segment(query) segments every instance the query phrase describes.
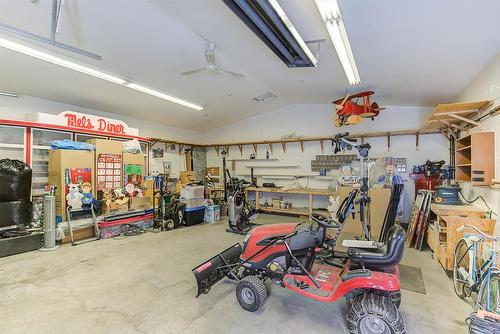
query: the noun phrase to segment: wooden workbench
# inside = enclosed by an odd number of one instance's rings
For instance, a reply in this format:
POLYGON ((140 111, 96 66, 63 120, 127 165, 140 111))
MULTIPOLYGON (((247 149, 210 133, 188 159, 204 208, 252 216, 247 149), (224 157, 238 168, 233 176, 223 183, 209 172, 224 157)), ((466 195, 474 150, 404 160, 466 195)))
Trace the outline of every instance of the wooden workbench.
MULTIPOLYGON (((495 223, 494 219, 485 219, 486 211, 470 205, 465 205, 457 206, 451 205, 431 204, 431 211, 435 219, 433 224, 429 224, 426 239, 429 246, 434 252, 434 259, 440 263, 445 270, 453 270, 454 262, 454 254, 456 245, 463 236, 464 232, 457 232, 458 228, 465 224, 473 225, 488 234, 493 234, 495 223)), ((470 233, 474 231, 464 231, 470 233)))
MULTIPOLYGON (((314 209, 313 202, 313 196, 328 196, 332 195, 339 198, 340 203, 354 189, 351 187, 341 186, 335 193, 327 189, 307 188, 284 190, 280 188, 250 187, 246 188, 246 194, 248 197, 248 192, 255 192, 256 200, 256 208, 264 212, 289 214, 301 216, 309 218, 314 209), (260 193, 272 193, 278 196, 289 195, 304 195, 308 197, 308 208, 297 208, 287 209, 268 207, 262 206, 259 202, 260 193)), ((371 197, 370 212, 372 237, 378 238, 384 219, 387 207, 390 197, 391 189, 387 188, 369 188, 369 196, 371 197)), ((351 215, 344 226, 343 233, 359 235, 363 232, 359 220, 359 214, 356 214, 354 219, 351 215)))

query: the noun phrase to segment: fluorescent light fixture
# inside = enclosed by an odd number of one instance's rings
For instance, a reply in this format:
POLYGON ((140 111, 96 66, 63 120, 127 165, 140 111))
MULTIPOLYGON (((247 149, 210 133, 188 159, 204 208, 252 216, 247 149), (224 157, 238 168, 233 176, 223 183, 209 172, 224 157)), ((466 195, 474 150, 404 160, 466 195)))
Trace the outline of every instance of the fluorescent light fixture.
POLYGON ((105 73, 58 57, 29 47, 6 39, 0 37, 0 46, 10 50, 18 52, 38 59, 57 65, 85 74, 98 78, 142 92, 165 100, 197 110, 202 110, 203 107, 189 102, 140 85, 132 83, 122 78, 105 73))
POLYGON ((352 52, 351 48, 343 22, 338 4, 336 0, 315 0, 318 8, 335 48, 350 85, 355 85, 360 83, 360 78, 352 52))
POLYGON ((0 91, 0 96, 4 96, 11 97, 19 98, 21 96, 17 93, 6 91, 0 91))
POLYGON ((313 67, 317 66, 317 60, 288 17, 280 5, 277 0, 222 0, 247 26, 255 34, 290 68, 307 67, 313 67))
POLYGON ((292 23, 289 19, 277 0, 269 0, 269 2, 280 18, 285 26, 286 26, 295 39, 296 41, 314 66, 317 66, 317 60, 310 50, 292 23))
POLYGON ((190 108, 197 110, 201 110, 204 108, 203 107, 186 101, 178 98, 173 97, 163 93, 143 86, 138 84, 132 83, 126 83, 125 86, 132 89, 163 99, 190 108))

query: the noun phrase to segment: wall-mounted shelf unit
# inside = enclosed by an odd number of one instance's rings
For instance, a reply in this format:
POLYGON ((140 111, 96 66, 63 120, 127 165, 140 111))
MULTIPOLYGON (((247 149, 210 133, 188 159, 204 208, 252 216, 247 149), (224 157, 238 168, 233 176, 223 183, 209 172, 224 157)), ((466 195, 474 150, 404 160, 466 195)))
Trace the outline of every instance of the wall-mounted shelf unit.
POLYGON ((247 165, 244 167, 251 168, 293 168, 298 167, 298 165, 286 164, 283 164, 279 165, 247 165))
POLYGON ((494 174, 494 132, 476 132, 456 140, 455 149, 455 163, 456 165, 455 180, 459 181, 470 182, 474 185, 491 185, 494 174))

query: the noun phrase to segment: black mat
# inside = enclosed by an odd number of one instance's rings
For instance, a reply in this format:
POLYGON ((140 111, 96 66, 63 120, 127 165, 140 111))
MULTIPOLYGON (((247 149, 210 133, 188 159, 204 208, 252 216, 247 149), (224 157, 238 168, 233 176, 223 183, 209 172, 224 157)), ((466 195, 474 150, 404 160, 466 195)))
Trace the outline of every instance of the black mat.
POLYGON ((400 282, 401 288, 407 290, 423 294, 425 295, 426 293, 425 285, 423 277, 421 268, 401 264, 399 265, 400 277, 400 282))

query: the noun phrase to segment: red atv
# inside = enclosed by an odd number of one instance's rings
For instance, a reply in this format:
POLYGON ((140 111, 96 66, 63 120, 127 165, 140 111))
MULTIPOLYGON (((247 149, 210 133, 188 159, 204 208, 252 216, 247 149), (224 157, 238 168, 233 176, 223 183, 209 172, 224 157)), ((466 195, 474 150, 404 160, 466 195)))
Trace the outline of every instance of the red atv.
POLYGON ((354 190, 337 211, 337 219, 328 218, 315 214, 311 217, 317 224, 303 223, 275 224, 255 227, 247 234, 242 245, 236 244, 192 270, 198 285, 197 297, 203 293, 207 293, 213 285, 225 277, 237 282, 236 295, 241 307, 248 311, 253 312, 261 308, 269 295, 263 281, 269 280, 304 296, 325 302, 334 302, 341 297, 345 297, 348 304, 347 319, 349 331, 353 333, 371 334, 380 333, 405 333, 405 322, 398 309, 401 300, 398 265, 402 257, 406 235, 403 229, 396 225, 390 228, 387 244, 381 244, 375 249, 348 248, 347 256, 339 265, 325 264, 318 255, 325 243, 332 244, 327 235, 327 228, 340 229, 352 210, 356 190, 354 190))

